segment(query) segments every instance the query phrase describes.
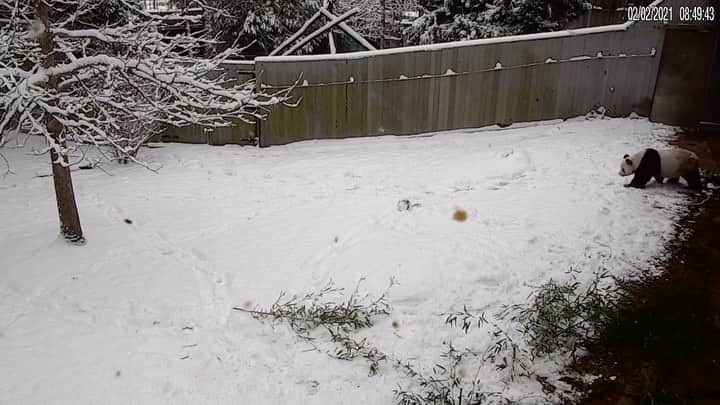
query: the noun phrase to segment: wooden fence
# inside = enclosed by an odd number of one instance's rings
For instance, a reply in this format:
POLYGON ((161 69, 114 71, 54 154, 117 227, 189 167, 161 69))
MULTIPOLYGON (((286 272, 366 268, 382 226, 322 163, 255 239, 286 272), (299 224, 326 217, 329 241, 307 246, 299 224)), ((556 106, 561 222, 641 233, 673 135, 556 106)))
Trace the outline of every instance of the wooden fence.
MULTIPOLYGON (((160 135, 159 140, 167 142, 196 143, 216 145, 233 144, 255 144, 257 141, 256 125, 252 125, 236 119, 234 126, 218 128, 206 128, 194 125, 178 128, 170 128, 160 135)), ((237 83, 242 83, 255 78, 255 66, 254 62, 234 61, 223 65, 224 72, 228 78, 233 78, 237 83)))
MULTIPOLYGON (((302 140, 413 134, 518 122, 575 117, 603 105, 610 116, 624 116, 634 112, 643 116, 650 116, 666 30, 664 22, 627 22, 620 24, 563 31, 383 50, 326 55, 258 57, 252 65, 245 65, 239 74, 249 77, 252 72, 265 92, 299 83, 292 94, 302 100, 297 107, 276 106, 266 120, 260 121, 256 130, 246 124, 237 129, 215 130, 213 143, 234 143, 238 139, 259 134, 259 146, 279 145, 302 140)), ((675 9, 673 25, 677 23, 679 5, 690 3, 713 3, 707 0, 657 0, 654 5, 666 5, 675 9)), ((192 139, 207 143, 207 137, 197 136, 199 128, 180 133, 177 140, 192 139)))
POLYGON ((663 29, 655 24, 639 23, 557 32, 347 54, 315 56, 256 57, 256 72, 262 72, 262 86, 269 90, 289 85, 301 78, 301 83, 293 93, 303 99, 297 108, 276 107, 267 119, 260 123, 260 146, 283 144, 301 140, 371 136, 389 134, 400 135, 578 116, 602 104, 611 115, 620 116, 633 112, 647 116, 650 112, 663 39, 663 29))

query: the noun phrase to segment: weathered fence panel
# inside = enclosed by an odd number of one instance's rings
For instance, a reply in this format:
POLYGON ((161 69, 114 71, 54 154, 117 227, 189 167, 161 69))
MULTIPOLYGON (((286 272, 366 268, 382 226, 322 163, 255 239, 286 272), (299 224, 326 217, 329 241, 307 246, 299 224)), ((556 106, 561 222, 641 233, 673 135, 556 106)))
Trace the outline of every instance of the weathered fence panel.
POLYGON ((303 100, 297 107, 275 107, 267 120, 260 123, 260 146, 283 144, 299 140, 372 136, 387 134, 401 135, 518 122, 570 117, 583 114, 602 104, 611 115, 620 116, 633 112, 649 116, 664 36, 662 25, 650 23, 627 24, 540 34, 479 40, 456 43, 334 55, 266 57, 256 58, 256 72, 261 75, 262 86, 269 89, 290 85, 301 77, 301 83, 293 93, 303 100))
MULTIPOLYGON (((201 126, 194 125, 178 128, 167 128, 159 137, 161 141, 174 142, 218 145, 231 144, 243 144, 254 143, 256 138, 256 125, 247 123, 241 120, 235 120, 233 126, 209 129, 201 126)), ((224 72, 227 78, 233 80, 237 83, 242 83, 255 78, 255 67, 253 62, 235 61, 230 61, 222 65, 223 70, 216 73, 224 72)))

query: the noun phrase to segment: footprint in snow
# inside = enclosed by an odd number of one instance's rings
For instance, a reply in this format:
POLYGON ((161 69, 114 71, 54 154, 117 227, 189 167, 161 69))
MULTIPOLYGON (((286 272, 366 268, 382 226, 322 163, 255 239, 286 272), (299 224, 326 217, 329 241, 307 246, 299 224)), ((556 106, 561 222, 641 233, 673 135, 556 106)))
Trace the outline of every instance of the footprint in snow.
POLYGON ((198 259, 202 261, 207 261, 207 255, 202 251, 196 248, 191 248, 191 253, 198 259))
POLYGON ((320 383, 318 381, 314 380, 306 380, 302 381, 298 381, 297 384, 305 386, 309 395, 314 395, 318 393, 320 383))
POLYGON ((192 169, 203 168, 204 166, 200 160, 190 160, 185 162, 184 161, 183 166, 186 168, 190 168, 192 169))

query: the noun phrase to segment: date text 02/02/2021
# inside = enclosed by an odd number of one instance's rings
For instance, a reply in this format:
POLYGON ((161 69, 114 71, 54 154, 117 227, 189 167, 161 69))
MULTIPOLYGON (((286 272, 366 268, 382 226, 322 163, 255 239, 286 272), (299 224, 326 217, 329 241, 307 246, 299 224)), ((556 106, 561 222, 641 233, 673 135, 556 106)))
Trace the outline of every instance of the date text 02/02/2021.
POLYGON ((670 6, 629 6, 627 9, 627 21, 634 21, 659 22, 669 22, 673 20, 673 16, 676 15, 681 23, 715 22, 716 17, 715 6, 679 6, 676 11, 670 6))

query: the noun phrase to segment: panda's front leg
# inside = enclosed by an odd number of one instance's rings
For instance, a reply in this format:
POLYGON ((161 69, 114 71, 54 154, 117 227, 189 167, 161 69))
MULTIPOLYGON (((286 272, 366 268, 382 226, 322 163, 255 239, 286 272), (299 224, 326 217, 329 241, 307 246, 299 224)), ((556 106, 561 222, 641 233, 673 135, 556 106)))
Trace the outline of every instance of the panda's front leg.
POLYGON ((645 188, 645 186, 650 179, 649 177, 636 174, 633 179, 630 183, 625 185, 625 187, 631 187, 641 189, 645 188))

